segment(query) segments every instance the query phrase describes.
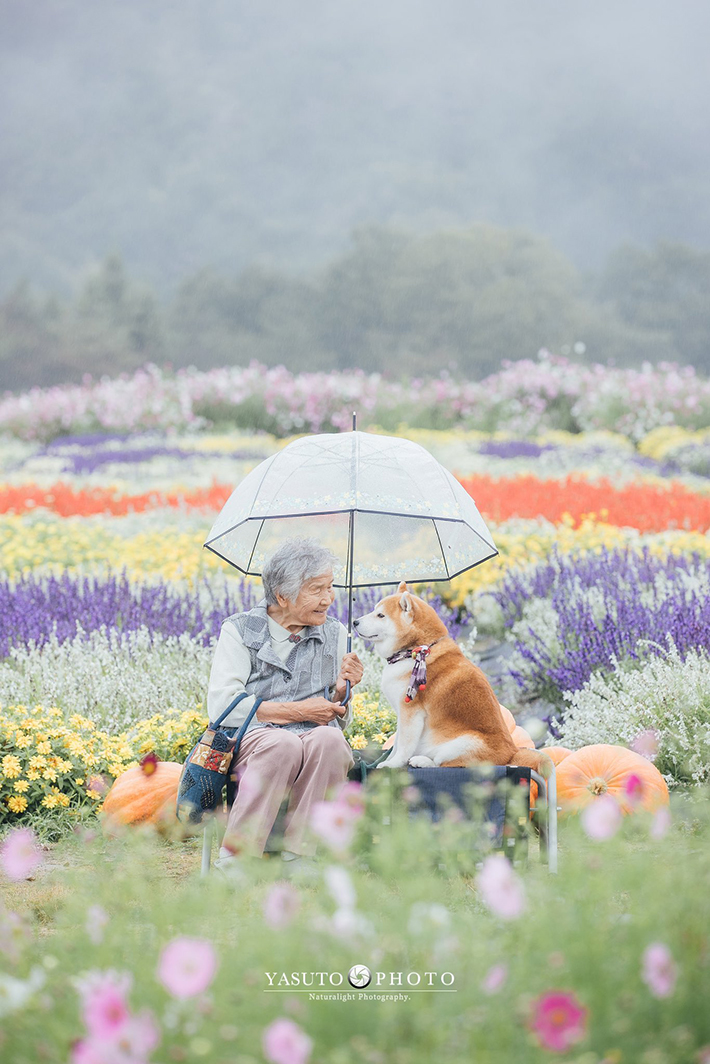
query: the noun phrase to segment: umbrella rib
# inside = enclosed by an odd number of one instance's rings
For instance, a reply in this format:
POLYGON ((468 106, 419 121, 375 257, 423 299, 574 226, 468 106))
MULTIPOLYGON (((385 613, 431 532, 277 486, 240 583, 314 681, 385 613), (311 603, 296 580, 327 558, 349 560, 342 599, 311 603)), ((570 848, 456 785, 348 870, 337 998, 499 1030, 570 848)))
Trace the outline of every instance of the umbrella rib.
MULTIPOLYGON (((291 470, 278 486, 278 495, 282 492, 285 486, 295 473, 300 471, 302 467, 314 459, 319 457, 317 453, 312 453, 303 457, 303 460, 291 470)), ((266 516, 271 517, 271 514, 266 516)))
POLYGON ((447 579, 450 580, 449 569, 447 559, 443 547, 436 520, 432 518, 432 523, 436 532, 437 537, 439 544, 442 558, 447 575, 447 579))
POLYGON ((247 571, 251 569, 252 562, 256 546, 263 530, 265 519, 262 519, 261 523, 260 528, 255 538, 247 567, 247 571))
MULTIPOLYGON (((452 580, 473 568, 494 557, 499 555, 499 551, 493 547, 492 553, 465 567, 450 576, 448 580, 452 580)), ((232 566, 245 575, 260 576, 260 573, 250 573, 206 543, 205 547, 228 564, 232 566)), ((380 587, 396 585, 399 581, 395 579, 393 580, 375 582, 369 581, 363 583, 355 582, 353 587, 380 587)), ((411 583, 431 583, 431 577, 427 576, 422 578, 414 577, 408 578, 411 583)), ((341 588, 346 588, 348 584, 342 584, 334 581, 334 586, 341 588)))

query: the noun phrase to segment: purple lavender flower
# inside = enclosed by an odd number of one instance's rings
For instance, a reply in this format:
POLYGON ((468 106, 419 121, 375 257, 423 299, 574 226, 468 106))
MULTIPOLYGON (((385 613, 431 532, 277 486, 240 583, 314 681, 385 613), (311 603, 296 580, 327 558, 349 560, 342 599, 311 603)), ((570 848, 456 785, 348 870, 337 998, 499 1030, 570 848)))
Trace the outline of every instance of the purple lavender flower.
POLYGON ((478 449, 479 453, 503 459, 528 458, 537 458, 545 451, 557 449, 552 445, 539 445, 531 441, 519 440, 500 441, 490 440, 481 444, 478 449))
POLYGON ((105 627, 120 632, 134 631, 145 625, 153 633, 177 636, 185 632, 206 645, 218 635, 222 621, 231 614, 254 606, 259 596, 256 588, 241 578, 215 585, 206 579, 188 594, 166 582, 137 584, 129 580, 125 572, 104 578, 64 573, 59 576, 27 574, 13 583, 6 578, 0 578, 0 656, 7 656, 11 647, 32 642, 39 646, 44 645, 53 632, 60 643, 75 637, 78 623, 87 634, 105 627))
MULTIPOLYGON (((14 582, 0 576, 0 657, 6 657, 11 647, 29 644, 44 645, 53 632, 60 643, 76 636, 78 623, 87 634, 102 628, 122 632, 134 631, 143 626, 153 633, 178 636, 185 632, 205 645, 218 636, 223 620, 234 613, 252 608, 262 596, 259 586, 238 578, 218 582, 204 579, 189 593, 163 581, 140 584, 131 581, 125 571, 103 578, 65 573, 58 576, 29 573, 14 582)), ((439 595, 429 599, 455 639, 471 615, 445 605, 439 595)), ((357 589, 354 607, 354 617, 369 612, 387 589, 357 589)), ((338 596, 332 614, 345 622, 347 615, 347 595, 342 591, 338 596)))
POLYGON ((526 672, 510 671, 524 699, 543 697, 563 710, 563 692, 579 690, 596 670, 611 672, 614 661, 635 661, 665 652, 671 639, 682 656, 691 649, 702 647, 710 651, 710 595, 701 581, 693 588, 687 577, 707 572, 707 560, 697 554, 659 558, 645 549, 639 552, 626 548, 576 555, 553 552, 549 561, 530 571, 510 570, 493 596, 503 613, 505 627, 509 630, 523 617, 525 604, 532 598, 548 599, 555 611, 558 628, 556 636, 548 642, 532 629, 513 640, 515 648, 526 664, 526 672), (594 606, 583 591, 595 589, 594 606))
MULTIPOLYGON (((446 604, 440 595, 430 589, 423 592, 422 596, 435 610, 447 627, 450 636, 454 639, 458 638, 465 627, 471 623, 472 615, 463 607, 452 607, 446 604)), ((357 588, 354 592, 353 618, 371 612, 381 599, 395 590, 396 584, 391 587, 383 586, 368 588, 357 588)), ((347 591, 341 591, 337 595, 331 614, 347 626, 347 591)))

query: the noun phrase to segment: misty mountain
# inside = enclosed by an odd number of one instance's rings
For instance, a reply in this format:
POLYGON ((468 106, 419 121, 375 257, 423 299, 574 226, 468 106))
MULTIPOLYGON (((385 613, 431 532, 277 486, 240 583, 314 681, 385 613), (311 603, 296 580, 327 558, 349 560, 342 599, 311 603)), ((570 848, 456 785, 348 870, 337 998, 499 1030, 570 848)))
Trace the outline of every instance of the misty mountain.
POLYGON ((595 270, 622 242, 646 246, 665 239, 710 248, 710 156, 707 46, 710 8, 699 0, 651 0, 643 4, 599 0, 594 4, 474 0, 309 1, 175 0, 101 0, 93 4, 72 0, 5 0, 0 17, 0 292, 6 293, 24 276, 44 290, 74 295, 109 250, 121 255, 129 271, 165 296, 204 267, 232 276, 250 266, 300 272, 317 268, 345 250, 350 232, 362 223, 393 225, 424 233, 487 222, 543 235, 582 270, 595 270))

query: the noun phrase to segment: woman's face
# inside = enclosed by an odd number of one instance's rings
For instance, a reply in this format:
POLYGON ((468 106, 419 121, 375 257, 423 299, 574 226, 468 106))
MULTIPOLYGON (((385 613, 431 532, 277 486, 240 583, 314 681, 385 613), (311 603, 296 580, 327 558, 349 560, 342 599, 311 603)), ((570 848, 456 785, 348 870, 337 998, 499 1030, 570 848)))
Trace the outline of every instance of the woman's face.
POLYGON ((295 601, 289 603, 290 611, 293 615, 295 621, 299 622, 306 626, 320 625, 324 623, 329 609, 335 598, 333 586, 333 573, 331 571, 309 579, 303 584, 295 601))

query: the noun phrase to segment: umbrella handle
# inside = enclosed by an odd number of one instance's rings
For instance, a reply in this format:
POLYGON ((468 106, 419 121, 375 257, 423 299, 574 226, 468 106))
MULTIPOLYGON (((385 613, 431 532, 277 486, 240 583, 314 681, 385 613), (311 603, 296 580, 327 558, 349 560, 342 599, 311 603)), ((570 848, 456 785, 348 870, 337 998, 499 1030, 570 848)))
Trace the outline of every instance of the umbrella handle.
MULTIPOLYGON (((346 680, 346 690, 345 695, 343 699, 340 704, 346 706, 350 698, 351 690, 351 684, 349 680, 346 680)), ((327 686, 325 690, 325 695, 326 699, 329 699, 329 692, 327 686)))

